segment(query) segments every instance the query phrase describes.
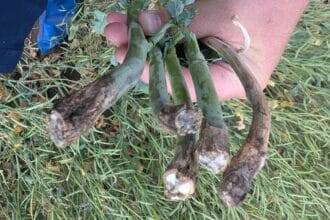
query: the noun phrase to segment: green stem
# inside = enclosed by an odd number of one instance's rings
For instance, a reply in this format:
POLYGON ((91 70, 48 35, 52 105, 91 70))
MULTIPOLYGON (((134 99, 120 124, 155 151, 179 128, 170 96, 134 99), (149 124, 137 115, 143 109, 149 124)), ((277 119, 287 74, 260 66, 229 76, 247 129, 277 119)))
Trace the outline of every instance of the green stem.
POLYGON ((150 72, 149 89, 149 90, 151 105, 155 114, 158 115, 162 108, 170 103, 170 97, 167 91, 165 73, 163 59, 161 50, 157 47, 154 47, 149 53, 150 72))
POLYGON ((143 8, 143 7, 145 4, 145 0, 129 0, 128 3, 127 13, 128 19, 128 23, 130 23, 132 21, 137 21, 138 19, 139 14, 143 8))
POLYGON ((150 68, 149 92, 150 96, 151 105, 154 113, 158 118, 162 125, 169 131, 175 133, 182 136, 187 134, 198 133, 201 124, 202 112, 198 109, 191 108, 183 104, 173 105, 171 101, 168 93, 166 87, 166 82, 164 66, 162 54, 159 48, 155 46, 155 48, 151 50, 149 54, 150 68))
POLYGON ((156 44, 162 40, 169 29, 174 26, 172 23, 168 23, 166 24, 154 35, 148 39, 149 43, 149 48, 150 48, 149 50, 153 48, 153 47, 157 45, 156 44))
POLYGON ((185 200, 189 198, 194 194, 195 190, 198 171, 198 165, 196 159, 195 153, 196 147, 196 134, 190 134, 183 136, 179 136, 177 142, 178 148, 176 152, 175 156, 171 162, 168 166, 164 175, 165 195, 169 200, 176 201, 185 200))
POLYGON ((187 33, 186 36, 185 53, 189 63, 189 68, 194 84, 197 97, 198 105, 202 110, 207 122, 211 125, 217 127, 222 128, 226 126, 223 120, 221 108, 219 100, 211 77, 207 63, 204 57, 199 48, 198 42, 196 36, 191 33, 187 33))
POLYGON ((148 43, 144 36, 143 31, 138 23, 131 21, 129 27, 129 31, 130 35, 128 52, 127 53, 124 61, 121 66, 117 70, 112 73, 111 78, 116 82, 115 84, 117 88, 118 92, 118 99, 124 94, 138 82, 142 74, 148 51, 148 43))
POLYGON ((172 88, 172 92, 175 104, 186 104, 190 106, 192 105, 191 100, 184 77, 183 76, 181 66, 179 62, 179 60, 176 53, 175 47, 173 46, 168 49, 165 60, 167 69, 170 77, 170 80, 172 88))

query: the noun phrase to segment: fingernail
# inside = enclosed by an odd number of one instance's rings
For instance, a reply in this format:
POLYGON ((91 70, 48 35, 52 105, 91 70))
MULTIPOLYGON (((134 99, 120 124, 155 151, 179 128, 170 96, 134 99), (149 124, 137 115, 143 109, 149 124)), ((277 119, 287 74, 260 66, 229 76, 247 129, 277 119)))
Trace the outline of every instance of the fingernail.
POLYGON ((162 24, 162 20, 159 12, 149 12, 141 14, 140 18, 140 22, 142 25, 146 34, 150 35, 156 33, 161 28, 162 24))

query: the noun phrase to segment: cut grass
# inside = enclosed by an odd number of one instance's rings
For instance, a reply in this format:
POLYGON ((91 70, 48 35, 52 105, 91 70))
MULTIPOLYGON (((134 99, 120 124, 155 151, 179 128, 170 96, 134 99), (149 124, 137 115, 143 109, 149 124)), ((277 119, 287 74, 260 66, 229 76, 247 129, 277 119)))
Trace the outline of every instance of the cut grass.
MULTIPOLYGON (((162 176, 175 151, 174 138, 162 132, 152 115, 147 95, 140 91, 133 91, 123 97, 103 118, 94 129, 69 148, 62 150, 57 149, 48 138, 45 125, 46 112, 50 110, 53 100, 66 94, 72 89, 82 86, 109 70, 114 48, 109 47, 101 37, 90 32, 95 9, 106 10, 108 1, 85 1, 70 31, 72 42, 64 47, 60 58, 54 56, 40 62, 33 55, 32 48, 29 44, 16 72, 22 76, 17 80, 12 77, 0 77, 0 219, 23 219, 27 218, 74 219, 119 219, 327 219, 330 214, 330 86, 330 16, 329 5, 317 0, 312 1, 295 31, 285 53, 272 78, 273 86, 268 86, 266 91, 272 110, 272 126, 268 162, 256 180, 252 189, 243 205, 234 209, 227 209, 216 195, 220 179, 203 170, 198 182, 197 194, 193 199, 186 202, 175 203, 164 200, 162 176), (76 81, 64 74, 71 68, 81 75, 81 79, 76 81)), ((224 103, 225 119, 231 129, 232 153, 236 151, 247 134, 247 129, 240 131, 233 127, 238 123, 237 114, 242 116, 247 127, 251 121, 251 110, 245 102, 235 100, 224 103)))

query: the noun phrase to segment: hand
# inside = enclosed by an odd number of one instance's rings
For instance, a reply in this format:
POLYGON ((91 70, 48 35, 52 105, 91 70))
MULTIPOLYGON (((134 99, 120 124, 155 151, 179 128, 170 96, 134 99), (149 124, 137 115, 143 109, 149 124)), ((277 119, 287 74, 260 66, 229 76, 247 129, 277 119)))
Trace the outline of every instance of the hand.
MULTIPOLYGON (((239 0, 234 1, 228 0, 200 0, 196 2, 198 14, 194 19, 190 29, 200 38, 214 36, 220 38, 238 49, 243 45, 244 39, 242 34, 238 27, 233 24, 231 18, 235 15, 239 16, 239 21, 247 30, 251 39, 251 44, 249 49, 245 53, 241 54, 241 58, 251 69, 262 88, 266 87, 268 81, 284 50, 290 35, 308 2, 307 0, 249 0, 251 1, 239 0)), ((245 98, 245 92, 238 78, 229 66, 224 63, 217 63, 209 66, 218 95, 221 100, 233 98, 245 98)), ((127 44, 128 38, 127 34, 128 28, 126 23, 127 19, 125 15, 115 12, 109 14, 107 18, 108 24, 105 29, 106 38, 118 47, 116 55, 120 63, 124 59, 127 48, 127 44)), ((140 14, 139 21, 147 35, 155 34, 168 19, 168 15, 163 11, 147 11, 140 14)), ((187 68, 183 68, 183 73, 193 100, 197 99, 196 98, 192 79, 187 68)), ((147 64, 141 78, 144 82, 148 82, 149 76, 147 64)))

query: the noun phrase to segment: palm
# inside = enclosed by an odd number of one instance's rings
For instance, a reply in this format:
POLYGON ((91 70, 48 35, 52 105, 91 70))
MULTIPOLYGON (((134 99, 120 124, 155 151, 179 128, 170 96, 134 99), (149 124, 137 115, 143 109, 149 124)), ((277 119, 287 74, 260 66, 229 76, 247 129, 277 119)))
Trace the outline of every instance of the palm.
MULTIPOLYGON (((272 72, 279 60, 292 31, 308 1, 304 0, 295 1, 287 0, 254 0, 247 2, 243 0, 232 1, 230 0, 201 0, 197 2, 198 13, 191 26, 192 31, 199 37, 215 36, 229 43, 238 48, 243 44, 243 36, 239 29, 232 23, 231 18, 235 15, 239 16, 240 21, 248 31, 251 38, 251 46, 245 53, 241 55, 242 60, 248 65, 263 88, 266 86, 272 72)), ((245 97, 245 92, 239 80, 228 65, 224 63, 209 65, 218 94, 221 99, 240 98, 245 97)), ((106 37, 111 41, 118 46, 117 57, 120 62, 124 58, 127 48, 127 33, 126 16, 117 13, 113 13, 108 16, 108 24, 105 30, 106 37)), ((155 32, 165 23, 167 18, 165 12, 143 13, 140 17, 140 21, 147 35, 155 32)), ((193 83, 187 68, 183 70, 191 94, 193 99, 195 98, 193 83)), ((143 81, 148 82, 149 72, 147 64, 142 77, 143 81)))

